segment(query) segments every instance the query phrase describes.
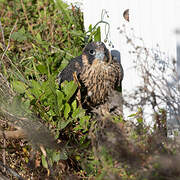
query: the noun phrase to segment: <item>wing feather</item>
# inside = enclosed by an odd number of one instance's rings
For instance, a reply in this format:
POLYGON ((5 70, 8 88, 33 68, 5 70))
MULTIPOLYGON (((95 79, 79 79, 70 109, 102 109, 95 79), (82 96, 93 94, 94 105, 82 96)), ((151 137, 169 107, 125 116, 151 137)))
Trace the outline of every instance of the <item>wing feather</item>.
POLYGON ((69 81, 73 80, 73 73, 76 72, 77 76, 81 73, 83 65, 82 60, 82 56, 79 56, 75 58, 71 60, 70 60, 69 64, 59 73, 58 78, 59 85, 64 81, 66 80, 69 81))

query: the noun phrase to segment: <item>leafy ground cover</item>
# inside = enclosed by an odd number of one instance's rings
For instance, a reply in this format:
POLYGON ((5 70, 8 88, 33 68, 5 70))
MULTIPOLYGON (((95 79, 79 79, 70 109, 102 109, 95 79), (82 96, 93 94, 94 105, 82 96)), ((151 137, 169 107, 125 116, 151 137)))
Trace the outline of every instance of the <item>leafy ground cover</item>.
MULTIPOLYGON (((126 122, 120 117, 96 117, 86 112, 86 110, 78 106, 78 102, 72 98, 78 86, 74 82, 64 83, 60 92, 56 78, 58 74, 67 64, 70 59, 81 54, 83 47, 92 40, 100 40, 100 29, 90 27, 89 32, 85 32, 83 24, 83 14, 77 7, 71 6, 69 7, 60 0, 55 1, 51 0, 41 0, 37 1, 23 0, 1 0, 0 35, 0 72, 2 73, 0 87, 1 96, 0 103, 0 117, 2 130, 12 130, 13 126, 6 122, 11 121, 1 112, 5 107, 8 111, 12 123, 15 119, 20 122, 21 117, 28 117, 23 123, 18 125, 25 129, 28 136, 27 140, 21 139, 1 139, 0 163, 0 167, 1 176, 5 176, 11 179, 119 179, 172 179, 179 177, 180 171, 178 164, 174 164, 174 159, 179 159, 177 147, 179 145, 169 141, 157 127, 154 128, 154 133, 150 133, 149 128, 144 126, 140 108, 137 113, 132 115, 138 122, 136 125, 126 122), (55 146, 49 137, 50 132, 56 140, 58 147, 51 148, 55 146), (4 76, 5 82, 10 84, 6 86, 2 82, 4 76), (3 162, 7 169, 4 171, 3 162), (42 129, 41 122, 46 129, 42 129), (48 147, 45 151, 44 147, 48 147)), ((162 109, 156 116, 163 127, 165 119, 164 111, 162 109)))

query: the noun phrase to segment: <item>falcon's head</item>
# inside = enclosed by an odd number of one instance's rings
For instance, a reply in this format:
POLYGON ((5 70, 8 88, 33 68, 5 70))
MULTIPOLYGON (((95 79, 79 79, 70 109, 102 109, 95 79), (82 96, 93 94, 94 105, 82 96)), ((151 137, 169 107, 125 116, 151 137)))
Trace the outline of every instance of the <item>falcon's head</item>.
POLYGON ((91 65, 95 59, 105 62, 108 62, 109 60, 109 50, 108 50, 103 42, 94 42, 90 43, 84 48, 82 56, 83 55, 85 55, 87 60, 89 61, 87 62, 83 62, 86 63, 87 63, 91 65))

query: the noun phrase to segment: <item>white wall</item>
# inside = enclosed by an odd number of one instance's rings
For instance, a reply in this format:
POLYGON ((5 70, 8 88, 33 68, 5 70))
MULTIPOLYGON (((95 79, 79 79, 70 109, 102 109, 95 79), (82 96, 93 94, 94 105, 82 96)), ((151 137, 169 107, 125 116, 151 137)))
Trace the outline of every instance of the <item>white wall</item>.
MULTIPOLYGON (((159 49, 158 55, 159 54, 162 61, 166 61, 168 63, 172 64, 172 58, 176 58, 176 44, 175 27, 178 20, 175 14, 177 8, 176 3, 179 0, 145 0, 147 1, 139 0, 131 0, 131 23, 135 31, 136 35, 143 38, 145 48, 153 49, 152 54, 153 56, 153 51, 159 49)), ((162 77, 159 70, 148 70, 160 81, 162 77)), ((165 71, 167 80, 170 81, 173 79, 171 78, 172 72, 168 66, 165 71)), ((146 114, 153 113, 150 107, 146 105, 145 110, 146 114)), ((157 94, 161 95, 162 92, 155 85, 154 90, 157 94)), ((159 105, 161 102, 161 108, 166 108, 166 104, 159 99, 159 105)), ((160 62, 156 62, 156 67, 161 66, 160 62)), ((146 60, 154 62, 154 59, 149 58, 146 60)), ((162 88, 163 92, 167 90, 162 88)))

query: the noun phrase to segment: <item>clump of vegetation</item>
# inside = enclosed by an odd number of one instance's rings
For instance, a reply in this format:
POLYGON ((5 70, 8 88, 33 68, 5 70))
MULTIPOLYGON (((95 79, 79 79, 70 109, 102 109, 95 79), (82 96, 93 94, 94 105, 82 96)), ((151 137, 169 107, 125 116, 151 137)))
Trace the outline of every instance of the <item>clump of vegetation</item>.
MULTIPOLYGON (((65 82, 60 91, 56 79, 58 74, 67 64, 70 59, 81 54, 83 47, 92 40, 100 40, 100 28, 90 26, 89 31, 85 32, 83 24, 83 15, 79 8, 73 6, 69 6, 60 0, 42 0, 36 1, 24 0, 20 0, 8 1, 4 0, 0 2, 1 6, 0 28, 1 32, 0 47, 0 96, 0 114, 1 126, 4 130, 0 134, 1 139, 0 168, 1 176, 5 176, 9 178, 26 179, 32 178, 37 179, 81 179, 79 178, 99 179, 162 179, 180 176, 180 170, 178 164, 173 162, 174 158, 178 159, 178 144, 171 143, 156 127, 153 133, 150 133, 149 128, 144 125, 140 109, 136 114, 130 115, 137 120, 137 124, 124 121, 122 117, 112 116, 108 114, 105 116, 89 114, 79 106, 77 100, 73 96, 78 86, 73 82, 65 82), (25 136, 28 141, 20 138, 25 136), (161 162, 167 162, 166 166, 161 162), (12 137, 17 134, 16 138, 12 137)), ((160 114, 158 117, 158 126, 163 126, 165 115, 162 120, 160 114)))

